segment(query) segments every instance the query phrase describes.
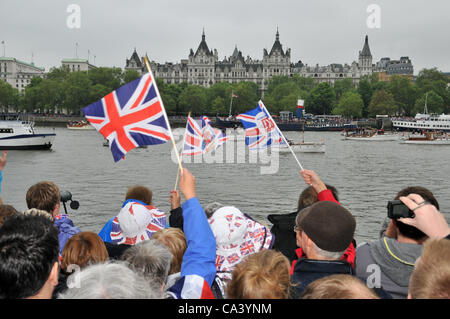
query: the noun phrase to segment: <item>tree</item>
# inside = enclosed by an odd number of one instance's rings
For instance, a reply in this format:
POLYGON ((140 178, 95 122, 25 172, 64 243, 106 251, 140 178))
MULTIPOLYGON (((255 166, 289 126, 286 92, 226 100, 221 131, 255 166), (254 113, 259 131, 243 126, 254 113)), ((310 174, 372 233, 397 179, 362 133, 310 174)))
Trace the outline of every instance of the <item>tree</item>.
POLYGON ((416 100, 414 109, 414 113, 422 113, 424 109, 425 104, 426 102, 428 112, 433 113, 440 114, 444 112, 444 101, 442 97, 435 92, 433 91, 429 91, 416 100))
POLYGON ((362 112, 362 116, 366 117, 368 114, 368 108, 372 97, 373 91, 372 85, 370 81, 367 79, 361 79, 359 83, 358 89, 358 93, 359 93, 362 99, 364 104, 362 112))
POLYGON ((135 80, 139 78, 140 78, 140 74, 135 70, 127 70, 122 74, 121 79, 122 77, 122 83, 125 84, 135 80))
POLYGON ((258 87, 256 83, 250 82, 241 82, 233 85, 233 93, 239 97, 233 99, 233 105, 232 114, 236 114, 245 112, 252 108, 256 107, 258 100, 258 87))
POLYGON ((364 102, 360 95, 356 92, 349 91, 344 93, 341 98, 337 107, 333 110, 333 114, 341 115, 345 117, 350 118, 356 117, 358 118, 362 116, 362 112, 364 107, 364 102))
POLYGON ((64 89, 65 107, 76 114, 80 113, 82 108, 92 103, 91 96, 91 89, 92 83, 88 76, 87 72, 82 71, 78 72, 72 72, 68 75, 66 80, 64 84, 64 89))
POLYGON ((309 98, 305 102, 305 108, 309 110, 314 114, 330 114, 335 104, 336 96, 334 90, 328 82, 322 82, 315 88, 311 92, 309 98))
POLYGON ((180 95, 179 104, 183 111, 187 112, 191 111, 195 115, 201 115, 201 113, 207 112, 206 107, 206 88, 196 85, 188 85, 182 92, 180 95))
POLYGON ((87 74, 89 79, 93 85, 100 84, 106 87, 111 91, 113 91, 120 87, 123 83, 122 82, 122 70, 119 68, 112 68, 100 67, 89 70, 87 74))
POLYGON ((215 114, 223 114, 221 115, 227 114, 227 106, 225 101, 221 96, 217 96, 211 104, 212 105, 211 110, 212 113, 215 114))
POLYGON ((392 95, 384 90, 381 90, 374 92, 370 104, 368 108, 368 112, 369 116, 375 117, 377 115, 394 115, 396 111, 397 107, 394 99, 392 95))
POLYGON ((4 111, 8 112, 10 107, 15 107, 17 106, 18 96, 18 90, 14 88, 8 83, 2 80, 0 80, 0 106, 2 107, 4 111))
POLYGON ((266 94, 264 98, 264 103, 271 113, 277 113, 281 111, 288 110, 292 111, 295 110, 298 97, 299 97, 300 91, 298 87, 293 81, 282 83, 273 88, 271 92, 266 94))
POLYGON ((404 114, 407 116, 411 116, 414 111, 415 102, 417 97, 417 89, 411 82, 408 78, 406 78, 395 75, 391 77, 389 84, 389 91, 393 96, 398 108, 397 111, 400 114, 404 114))
POLYGON ((448 90, 448 84, 450 81, 450 79, 441 72, 435 68, 430 69, 424 69, 420 71, 418 75, 416 80, 416 84, 420 91, 421 95, 425 94, 426 92, 433 91, 442 97, 444 101, 446 108, 450 107, 450 90, 448 90))
POLYGON ((353 80, 349 78, 345 78, 347 79, 339 80, 335 81, 334 85, 334 89, 336 94, 336 98, 339 102, 344 93, 348 92, 349 91, 354 91, 355 89, 355 87, 353 83, 353 80))

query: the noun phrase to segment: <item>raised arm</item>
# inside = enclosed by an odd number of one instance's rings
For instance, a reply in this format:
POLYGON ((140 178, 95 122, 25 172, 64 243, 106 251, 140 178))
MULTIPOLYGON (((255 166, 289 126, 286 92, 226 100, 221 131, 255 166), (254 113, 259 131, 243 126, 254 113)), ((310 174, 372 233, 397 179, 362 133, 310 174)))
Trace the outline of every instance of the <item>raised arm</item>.
POLYGON ((318 196, 317 196, 319 201, 332 201, 337 203, 340 204, 335 198, 330 190, 328 190, 326 186, 319 177, 317 173, 312 170, 305 170, 305 169, 300 171, 300 173, 306 184, 310 185, 317 192, 318 196))
POLYGON ((214 235, 211 229, 205 213, 196 196, 195 185, 195 177, 186 169, 182 170, 179 187, 186 200, 182 206, 183 214, 183 227, 187 243, 187 248, 184 255, 181 270, 181 276, 194 275, 198 275, 204 278, 211 287, 216 273, 215 263, 216 253, 216 243, 214 235))

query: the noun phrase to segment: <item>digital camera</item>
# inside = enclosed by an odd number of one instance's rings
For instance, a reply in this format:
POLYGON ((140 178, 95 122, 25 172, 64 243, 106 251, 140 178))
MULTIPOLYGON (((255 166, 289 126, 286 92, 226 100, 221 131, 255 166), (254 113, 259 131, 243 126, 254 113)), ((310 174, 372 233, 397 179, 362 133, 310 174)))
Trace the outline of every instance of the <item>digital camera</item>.
POLYGON ((399 200, 391 200, 393 201, 388 201, 387 208, 388 213, 388 217, 392 219, 407 218, 412 218, 415 216, 413 211, 410 210, 404 203, 399 200))

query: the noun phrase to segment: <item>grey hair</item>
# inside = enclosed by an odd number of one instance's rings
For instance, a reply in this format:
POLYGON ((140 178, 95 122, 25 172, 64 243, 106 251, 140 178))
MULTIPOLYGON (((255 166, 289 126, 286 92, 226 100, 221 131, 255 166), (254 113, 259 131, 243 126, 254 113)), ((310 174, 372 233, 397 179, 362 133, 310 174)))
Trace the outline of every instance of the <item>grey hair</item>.
POLYGON ((215 211, 225 206, 220 203, 216 202, 214 202, 205 206, 204 210, 206 214, 207 218, 209 218, 213 215, 215 211))
POLYGON ((317 254, 325 258, 335 260, 339 260, 342 256, 346 250, 345 250, 341 252, 332 252, 324 250, 320 248, 313 242, 312 241, 315 250, 317 254))
POLYGON ((128 263, 129 267, 141 275, 152 284, 160 288, 166 283, 170 268, 173 256, 167 246, 154 239, 150 239, 139 243, 127 249, 120 258, 122 260, 128 263))
POLYGON ((23 211, 23 213, 24 215, 43 216, 47 218, 52 221, 53 221, 53 215, 48 212, 44 210, 40 210, 35 208, 33 208, 23 211))
POLYGON ((69 285, 69 288, 62 293, 58 295, 58 299, 162 299, 162 292, 158 289, 152 289, 148 282, 128 267, 125 263, 117 262, 109 262, 101 264, 95 264, 87 267, 69 276, 69 278, 75 285, 69 285))

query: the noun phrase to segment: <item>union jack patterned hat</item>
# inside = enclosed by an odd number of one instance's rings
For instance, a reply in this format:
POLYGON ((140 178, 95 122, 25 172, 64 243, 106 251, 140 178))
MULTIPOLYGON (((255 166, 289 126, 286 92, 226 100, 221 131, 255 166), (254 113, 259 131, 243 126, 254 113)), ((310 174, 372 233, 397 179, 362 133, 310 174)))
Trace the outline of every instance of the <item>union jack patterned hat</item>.
POLYGON ((258 252, 264 249, 270 249, 273 244, 274 238, 269 229, 264 225, 256 221, 233 206, 227 206, 217 209, 209 219, 210 226, 216 239, 216 267, 217 275, 222 279, 227 280, 231 280, 231 273, 235 266, 242 261, 244 257, 258 252))
POLYGON ((153 206, 146 205, 136 202, 128 202, 121 210, 112 222, 111 236, 112 242, 118 244, 127 244, 132 245, 151 238, 154 233, 161 229, 165 228, 166 224, 166 217, 165 213, 153 206))

